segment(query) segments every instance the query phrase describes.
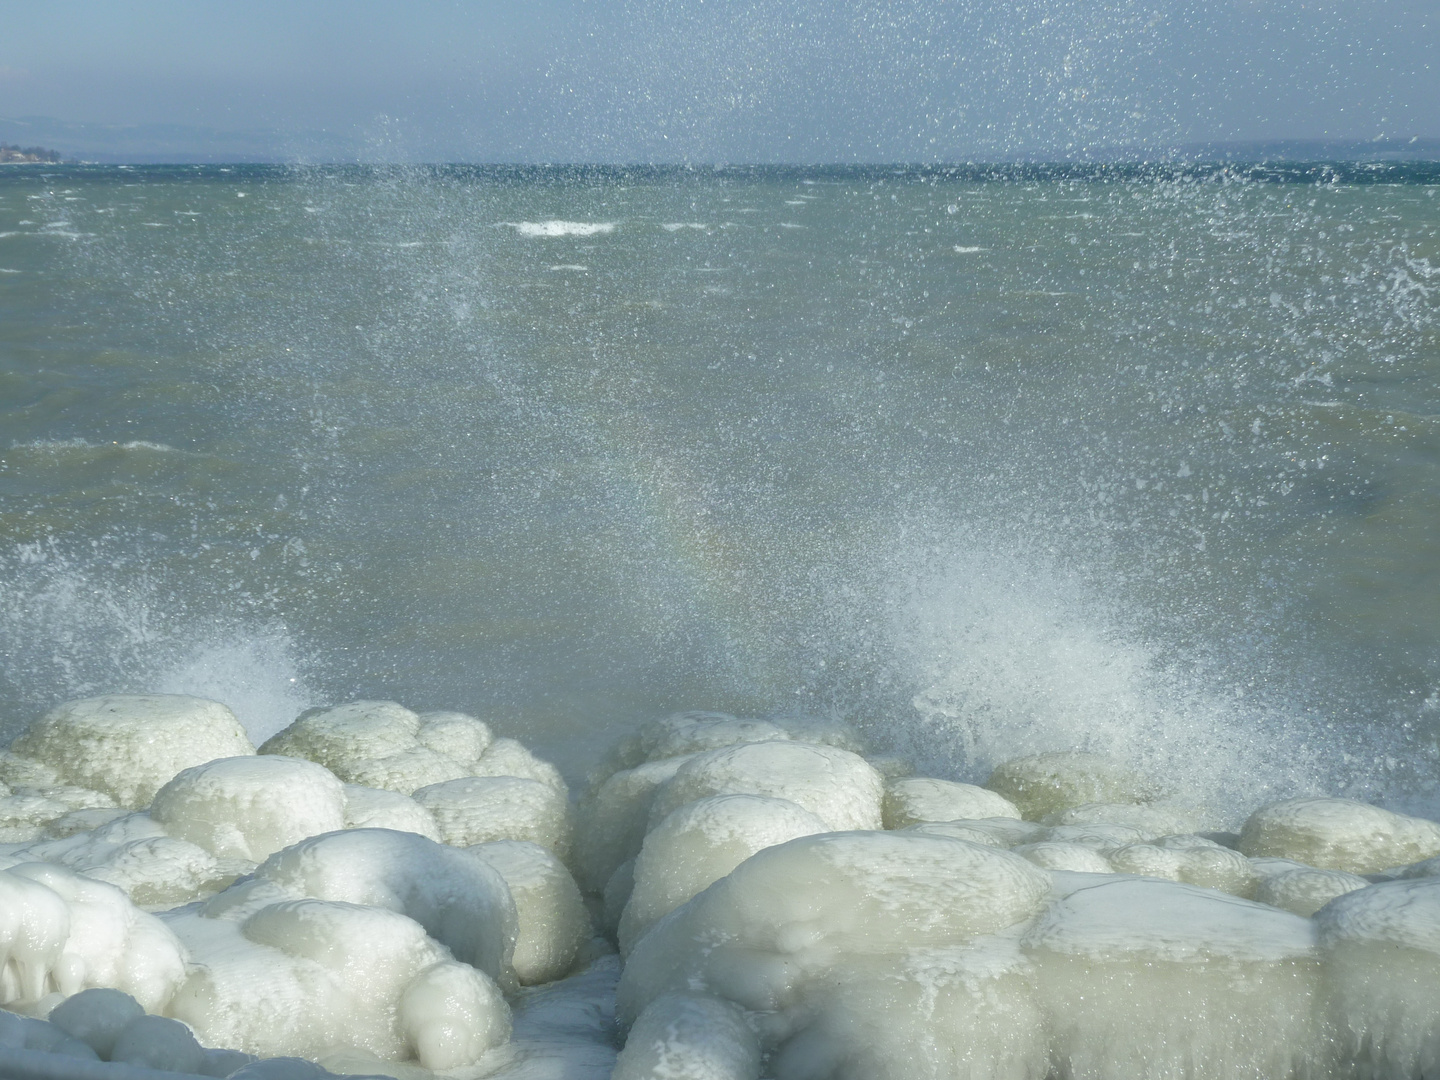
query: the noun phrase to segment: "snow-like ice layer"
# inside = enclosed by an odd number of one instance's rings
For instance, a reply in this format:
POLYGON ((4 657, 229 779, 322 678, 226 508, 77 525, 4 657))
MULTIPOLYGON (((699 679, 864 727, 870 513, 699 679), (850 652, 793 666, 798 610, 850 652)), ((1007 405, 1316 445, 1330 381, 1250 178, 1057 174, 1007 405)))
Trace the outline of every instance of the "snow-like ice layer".
POLYGON ((1009 818, 983 818, 979 819, 964 819, 946 822, 921 823, 907 827, 907 831, 952 837, 1009 849, 1021 844, 1040 842, 1048 836, 1048 829, 1036 823, 1009 818))
POLYGON ((1440 1075, 1440 903, 1440 878, 1422 878, 1382 883, 1346 893, 1321 908, 1314 917, 1324 961, 1330 1021, 1337 1040, 1342 1065, 1350 1075, 1387 1080, 1440 1075))
POLYGON ((1358 801, 1332 798, 1296 798, 1265 806, 1251 815, 1241 832, 1240 849, 1245 855, 1291 858, 1314 867, 1364 874, 1420 861, 1440 854, 1440 823, 1401 815, 1358 801))
POLYGON ((507 883, 517 910, 517 939, 512 963, 521 985, 535 985, 561 978, 571 970, 583 945, 591 937, 592 927, 580 891, 563 863, 550 849, 530 841, 503 839, 472 846, 467 850, 495 869, 507 883))
POLYGON ((348 782, 354 782, 349 775, 352 766, 368 760, 384 758, 419 746, 418 734, 421 724, 419 715, 392 701, 358 701, 328 709, 308 711, 261 746, 260 753, 304 758, 321 764, 348 782))
POLYGON ((805 837, 756 853, 728 875, 661 920, 634 946, 621 979, 618 1008, 623 1020, 631 1020, 662 993, 695 991, 715 994, 751 1010, 786 1011, 801 1004, 808 980, 862 955, 957 945, 1031 917, 1050 894, 1050 875, 1009 852, 952 839, 907 832, 849 832, 805 837))
POLYGON ((124 813, 115 809, 114 800, 105 793, 71 785, 49 785, 41 787, 19 787, 0 798, 0 842, 11 843, 32 841, 50 835, 52 826, 66 817, 78 813, 124 813))
POLYGON ((674 810, 647 835, 633 868, 633 886, 619 923, 618 934, 622 955, 627 954, 635 942, 662 917, 714 883, 756 852, 799 837, 831 831, 824 821, 789 800, 752 795, 720 795, 697 800, 674 810))
POLYGON ((469 715, 453 711, 435 711, 418 714, 419 723, 415 739, 426 748, 445 755, 462 764, 472 764, 478 761, 495 740, 488 725, 469 715))
POLYGON ((345 797, 344 828, 379 828, 416 833, 437 842, 441 840, 440 830, 432 814, 408 796, 384 789, 348 784, 344 788, 345 797))
POLYGON ((1036 988, 1051 1030, 1051 1057, 1061 1075, 1130 1080, 1153 1077, 1280 1077, 1329 1074, 1316 1002, 1319 996, 1319 963, 1312 922, 1282 911, 1195 886, 1134 877, 1081 888, 1053 904, 1024 936, 1021 944, 1036 967, 1036 988))
POLYGON ((762 1051, 758 1039, 747 1023, 744 1011, 733 1003, 702 994, 664 994, 648 1005, 633 1024, 616 1064, 612 1080, 759 1080, 762 1051))
POLYGON ((615 986, 619 976, 619 957, 612 954, 599 957, 583 971, 561 981, 523 990, 514 1003, 512 1041, 488 1056, 481 1065, 488 1069, 487 1080, 610 1080, 616 1060, 614 1014, 615 986))
POLYGON ((576 844, 574 860, 578 880, 583 889, 596 894, 603 891, 619 866, 637 855, 641 847, 652 805, 658 791, 690 759, 692 755, 641 763, 613 773, 591 788, 580 802, 576 814, 576 844))
POLYGON ((1045 841, 1082 845, 1102 852, 1142 842, 1143 834, 1132 826, 1101 823, 1080 825, 1059 825, 1048 828, 1043 836, 1045 841))
POLYGON ((564 801, 568 801, 568 788, 557 768, 552 764, 537 757, 518 741, 510 738, 497 738, 476 761, 470 771, 476 776, 508 776, 537 781, 556 791, 564 801))
POLYGON ((655 795, 648 820, 652 828, 678 807, 702 797, 725 794, 749 794, 786 799, 811 812, 835 831, 880 829, 884 780, 863 758, 849 751, 823 745, 784 741, 744 743, 698 754, 683 764, 655 795))
POLYGON ((1259 876, 1244 855, 1200 837, 1191 836, 1163 837, 1153 843, 1129 845, 1108 851, 1106 857, 1117 872, 1161 878, 1210 888, 1247 898, 1254 895, 1259 876))
POLYGON ((11 754, 40 761, 64 783, 102 791, 121 806, 137 810, 148 805, 162 785, 184 769, 219 758, 254 754, 254 749, 232 711, 217 702, 179 695, 112 695, 66 702, 48 713, 12 743, 11 754))
POLYGON ((413 793, 415 801, 433 815, 445 844, 464 847, 501 839, 526 840, 546 846, 563 859, 570 853, 572 828, 568 801, 563 793, 540 781, 508 776, 465 777, 421 788, 413 793))
POLYGON ((88 987, 115 987, 128 993, 151 1011, 164 1007, 185 975, 186 954, 179 941, 154 917, 138 910, 117 887, 79 875, 65 867, 43 863, 24 863, 0 872, 0 1005, 33 1004, 54 991, 68 996, 88 987))
POLYGON ((974 785, 922 777, 912 777, 895 780, 886 785, 883 801, 883 820, 885 829, 901 829, 913 824, 928 822, 944 822, 962 819, 1009 818, 1019 819, 1022 815, 1012 802, 993 791, 974 785))
POLYGON ((913 951, 894 958, 865 958, 840 970, 815 998, 814 1020, 779 1049, 770 1070, 780 1080, 1043 1080, 1049 1067, 1046 1031, 1034 994, 1031 967, 1010 936, 986 936, 963 947, 913 951))
POLYGON ((172 837, 199 845, 218 857, 237 858, 256 863, 304 838, 345 828, 345 786, 328 770, 313 762, 289 757, 252 755, 215 760, 180 772, 159 790, 148 813, 172 837))
POLYGON ((1258 901, 1308 918, 1331 900, 1372 884, 1364 878, 1341 871, 1304 867, 1296 868, 1261 876, 1254 890, 1254 898, 1258 901))
POLYGON ((1035 820, 1089 803, 1143 803, 1152 801, 1160 793, 1154 785, 1122 764, 1105 757, 1081 752, 1052 752, 1013 759, 999 764, 984 786, 999 793, 1016 805, 1027 820, 1035 820))

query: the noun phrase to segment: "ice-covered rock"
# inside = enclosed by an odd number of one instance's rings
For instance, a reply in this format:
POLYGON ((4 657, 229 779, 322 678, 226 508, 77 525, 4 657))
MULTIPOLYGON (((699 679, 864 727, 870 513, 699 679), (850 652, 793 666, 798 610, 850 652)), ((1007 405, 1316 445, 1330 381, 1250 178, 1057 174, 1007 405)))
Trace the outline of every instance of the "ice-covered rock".
POLYGON ((430 811, 420 805, 411 797, 392 791, 347 783, 344 787, 345 801, 344 828, 380 828, 419 834, 437 842, 441 840, 439 827, 430 811))
POLYGON ((984 818, 924 823, 908 826, 906 831, 913 831, 931 835, 947 836, 1004 848, 1011 848, 1020 844, 1039 842, 1046 838, 1048 831, 1043 825, 1012 818, 984 818))
POLYGON ((1110 803, 1095 802, 1070 807, 1046 816, 1045 823, 1049 825, 1078 825, 1111 824, 1134 828, 1147 840, 1169 835, 1192 834, 1204 826, 1204 822, 1199 814, 1179 808, 1138 804, 1110 803))
POLYGON ((479 844, 466 849, 496 870, 508 885, 517 910, 517 939, 513 959, 515 972, 522 985, 536 985, 564 977, 573 966, 582 946, 591 937, 592 927, 580 891, 563 863, 551 849, 528 841, 504 839, 479 844))
POLYGON ((747 1023, 744 1011, 734 1004, 710 996, 678 993, 662 995, 649 1005, 634 1022, 614 1068, 613 1080, 756 1080, 760 1077, 761 1051, 759 1041, 747 1023))
POLYGON ((1126 845, 1106 852, 1109 861, 1117 872, 1168 879, 1214 889, 1247 898, 1253 897, 1259 877, 1247 858, 1239 853, 1194 835, 1160 838, 1152 843, 1126 845))
POLYGON ((453 711, 434 711, 418 714, 420 723, 416 733, 416 741, 426 748, 444 755, 462 764, 475 764, 495 740, 488 724, 469 715, 453 711))
POLYGON ((1059 825, 1050 827, 1046 830, 1043 839, 1052 842, 1083 845, 1102 852, 1143 841, 1143 832, 1130 826, 1102 823, 1091 824, 1059 825))
POLYGON ((1014 853, 1045 869, 1078 873, 1112 874, 1117 869, 1107 858, 1094 848, 1080 844, 1056 841, 1042 841, 1033 843, 1018 845, 1010 849, 1014 853))
POLYGON ((3 1068, 4 1051, 11 1049, 36 1051, 61 1056, 52 1075, 61 1076, 68 1072, 66 1059, 79 1059, 93 1062, 99 1060, 93 1049, 83 1042, 68 1035, 57 1026, 35 1017, 19 1015, 0 1009, 0 1068, 3 1068))
POLYGON ((786 799, 811 812, 835 831, 880 829, 884 782, 877 772, 857 754, 832 747, 787 741, 739 744, 701 753, 684 763, 657 793, 650 810, 649 825, 658 825, 670 812, 689 802, 712 795, 747 794, 786 799))
POLYGON ((1311 866, 1360 874, 1370 873, 1440 855, 1440 824, 1429 820, 1405 816, 1354 800, 1330 798, 1296 798, 1265 806, 1250 816, 1241 832, 1240 849, 1245 855, 1291 858, 1311 866))
POLYGON ((1338 1042, 1342 1065, 1348 1075, 1386 1080, 1440 1075, 1440 902, 1440 878, 1423 878, 1380 883, 1341 895, 1317 911, 1314 917, 1323 956, 1330 1022, 1338 1042))
POLYGON ((476 776, 508 776, 537 781, 553 789, 566 801, 569 796, 568 786, 554 765, 536 756, 517 740, 508 738, 497 738, 477 760, 471 771, 476 776))
POLYGON ((1053 1062, 1061 1076, 1126 1079, 1145 1078, 1282 1077, 1330 1074, 1318 1013, 1319 967, 1313 924, 1292 914, 1203 888, 1153 879, 1129 878, 1078 889, 1051 906, 1026 933, 1021 944, 1036 967, 1037 995, 1047 1014, 1053 1062))
POLYGON ((837 971, 810 1004, 813 1018, 775 1054, 770 1073, 782 1080, 1044 1080, 1049 1066, 1045 1025, 1034 995, 1031 966, 1010 937, 987 936, 961 947, 913 951, 894 958, 858 958, 837 971))
POLYGON ((642 763, 614 773, 592 788, 579 803, 576 814, 576 843, 574 859, 579 884, 587 891, 598 893, 603 891, 618 867, 635 857, 641 848, 653 802, 659 789, 689 760, 689 756, 642 763))
POLYGON ((118 1033, 108 1060, 121 1063, 177 1073, 198 1073, 206 1063, 205 1053, 193 1034, 184 1024, 166 1017, 151 1015, 143 1015, 133 1019, 118 1033))
POLYGON ((1121 763, 1098 755, 1080 752, 1052 752, 1011 759, 995 768, 984 786, 1002 795, 1015 805, 1027 820, 1038 820, 1074 807, 1092 803, 1142 803, 1151 801, 1160 795, 1158 787, 1121 763))
POLYGON ((964 819, 1007 818, 1021 819, 1020 811, 1008 799, 990 790, 974 785, 923 777, 911 777, 891 781, 886 786, 883 801, 883 821, 885 829, 900 829, 913 824, 928 822, 943 822, 964 819))
POLYGON ((662 993, 701 991, 722 997, 751 1010, 785 1013, 803 1004, 808 982, 858 955, 897 954, 911 949, 953 946, 1027 919, 1039 909, 1050 893, 1050 875, 1009 852, 952 839, 909 832, 849 832, 805 837, 763 850, 656 924, 635 946, 627 962, 619 989, 619 1015, 630 1021, 662 993))
POLYGON ((633 887, 619 923, 618 933, 622 954, 628 954, 631 947, 655 922, 721 878, 758 851, 803 836, 830 831, 825 822, 789 800, 752 795, 718 795, 690 802, 671 812, 659 825, 648 833, 633 868, 633 887))
POLYGON ((67 702, 48 713, 12 743, 11 754, 41 762, 64 784, 102 791, 121 806, 137 810, 149 804, 160 787, 184 769, 219 758, 254 754, 254 749, 234 713, 218 702, 178 695, 111 695, 67 702))
POLYGON ((501 776, 465 777, 422 788, 414 792, 414 800, 433 815, 444 842, 453 846, 464 847, 499 839, 527 840, 547 847, 563 859, 570 853, 572 827, 569 806, 563 793, 540 781, 505 775, 501 776))
POLYGON ((1254 891, 1254 898, 1260 902, 1308 917, 1335 898, 1368 886, 1370 882, 1364 878, 1342 871, 1303 867, 1296 868, 1260 876, 1254 891))
POLYGON ((110 988, 91 988, 79 992, 61 1002, 49 1013, 47 1020, 69 1035, 89 1045, 101 1059, 109 1060, 117 1039, 128 1024, 146 1014, 144 1008, 129 994, 110 988))
POLYGON ((49 863, 25 863, 0 872, 0 1004, 34 1003, 53 991, 68 996, 90 987, 112 987, 125 991, 151 1011, 165 1005, 185 975, 185 950, 160 921, 138 910, 118 888, 49 863))
POLYGON ((149 814, 171 837, 197 844, 218 857, 244 859, 254 864, 304 838, 345 828, 345 786, 328 769, 307 760, 271 755, 219 759, 184 770, 158 790, 149 814))
POLYGON ((326 709, 309 710, 261 746, 260 753, 304 758, 321 764, 347 782, 355 782, 349 774, 353 766, 367 760, 384 758, 419 746, 418 734, 421 726, 419 715, 394 702, 382 701, 358 701, 326 709))

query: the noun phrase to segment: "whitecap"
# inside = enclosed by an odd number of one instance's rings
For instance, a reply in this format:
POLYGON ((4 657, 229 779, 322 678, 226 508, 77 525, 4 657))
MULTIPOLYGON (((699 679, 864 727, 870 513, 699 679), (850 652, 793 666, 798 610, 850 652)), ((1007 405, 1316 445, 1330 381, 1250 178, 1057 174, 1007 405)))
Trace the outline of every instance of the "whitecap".
POLYGON ((952 250, 956 253, 961 254, 968 254, 987 252, 990 249, 979 246, 972 246, 954 245, 952 250))
POLYGON ((676 232, 683 229, 702 230, 707 230, 709 226, 702 223, 685 223, 664 223, 661 227, 669 232, 676 232))
POLYGON ((558 264, 547 267, 551 271, 578 271, 583 272, 588 271, 588 267, 580 264, 558 264))
POLYGON ((502 223, 516 229, 521 236, 541 238, 572 236, 585 237, 612 233, 616 226, 614 222, 582 222, 552 219, 539 222, 508 222, 502 223))
POLYGON ((785 229, 802 229, 806 227, 797 223, 796 223, 781 222, 778 227, 785 229))

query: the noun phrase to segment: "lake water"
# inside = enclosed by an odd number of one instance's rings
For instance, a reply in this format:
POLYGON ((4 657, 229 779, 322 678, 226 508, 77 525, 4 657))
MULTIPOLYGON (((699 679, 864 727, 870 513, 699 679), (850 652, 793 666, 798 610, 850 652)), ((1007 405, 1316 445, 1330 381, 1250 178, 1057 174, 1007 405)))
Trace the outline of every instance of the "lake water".
POLYGON ((193 692, 227 701, 260 738, 312 705, 368 696, 475 712, 578 775, 615 735, 672 708, 838 713, 942 776, 981 778, 996 761, 1026 751, 1080 747, 1126 756, 1217 807, 1322 789, 1436 814, 1440 794, 1440 166, 1232 169, 696 170, 12 167, 0 172, 0 729, 6 739, 60 699, 111 690, 193 692))

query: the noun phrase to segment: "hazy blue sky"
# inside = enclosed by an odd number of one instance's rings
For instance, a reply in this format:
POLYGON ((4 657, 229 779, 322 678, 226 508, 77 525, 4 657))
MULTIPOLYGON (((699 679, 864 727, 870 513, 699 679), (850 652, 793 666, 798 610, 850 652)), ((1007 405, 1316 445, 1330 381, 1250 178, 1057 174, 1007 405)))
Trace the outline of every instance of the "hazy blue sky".
POLYGON ((246 0, 242 3, 0 0, 0 118, 43 116, 74 124, 185 125, 165 136, 175 145, 268 147, 273 156, 473 160, 914 161, 1188 141, 1440 134, 1440 0, 791 0, 526 0, 512 3, 351 0, 246 0))

